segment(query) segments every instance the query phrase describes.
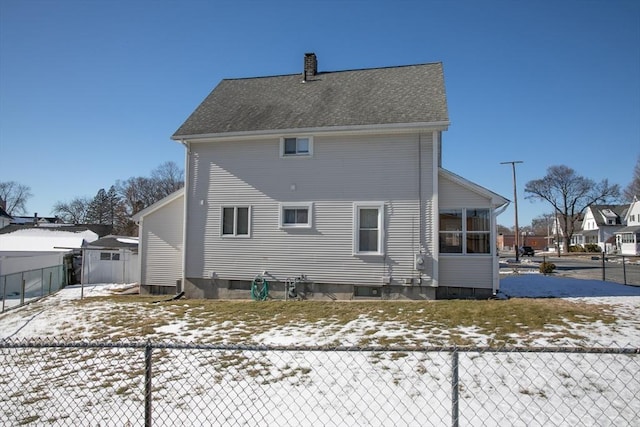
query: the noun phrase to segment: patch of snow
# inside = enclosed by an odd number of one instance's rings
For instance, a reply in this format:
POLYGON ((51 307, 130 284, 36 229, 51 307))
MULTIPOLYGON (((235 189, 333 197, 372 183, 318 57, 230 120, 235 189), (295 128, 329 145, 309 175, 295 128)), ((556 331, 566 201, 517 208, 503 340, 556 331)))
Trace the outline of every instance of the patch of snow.
POLYGON ((92 242, 98 239, 98 235, 90 230, 78 232, 74 232, 42 227, 14 231, 10 233, 0 235, 0 247, 4 251, 28 251, 35 252, 58 251, 66 251, 72 248, 77 249, 82 247, 83 242, 92 242))
POLYGON ((130 237, 121 237, 116 239, 118 242, 132 244, 138 244, 139 242, 138 238, 130 237))
MULTIPOLYGON (((224 353, 168 350, 169 357, 154 358, 154 419, 161 420, 179 419, 182 426, 201 425, 203 419, 247 425, 263 421, 262 406, 236 396, 267 396, 271 417, 264 425, 308 424, 383 425, 441 425, 450 421, 451 361, 450 353, 410 352, 403 354, 366 352, 266 351, 224 353), (233 366, 220 356, 233 355, 233 366)), ((626 356, 606 354, 538 353, 459 353, 461 417, 464 425, 620 425, 640 419, 638 367, 626 356)), ((599 281, 522 274, 501 279, 501 290, 510 297, 557 297, 581 303, 598 304, 617 319, 610 325, 603 322, 553 324, 541 331, 512 335, 515 345, 557 346, 630 346, 636 348, 640 345, 640 288, 599 281), (581 340, 563 336, 574 332, 581 340)), ((64 350, 56 349, 26 384, 8 373, 5 387, 23 387, 19 398, 9 397, 5 405, 15 411, 0 413, 0 423, 12 424, 14 413, 24 413, 26 395, 35 403, 27 405, 74 424, 112 425, 108 421, 139 420, 141 402, 136 394, 118 394, 110 391, 108 396, 96 398, 97 390, 111 390, 99 381, 104 372, 96 373, 97 381, 87 383, 87 376, 78 376, 78 370, 96 370, 95 359, 67 361, 64 350), (50 376, 56 385, 47 399, 39 399, 38 388, 50 376), (81 407, 90 403, 93 410, 81 413, 64 403, 69 396, 81 407)), ((425 327, 417 328, 391 321, 381 322, 362 316, 345 324, 327 321, 274 327, 250 337, 248 344, 291 346, 325 346, 359 343, 362 339, 409 336, 412 341, 436 346, 456 335, 477 345, 491 344, 492 334, 483 333, 482 325, 445 330, 425 327)), ((23 338, 62 337, 68 325, 99 324, 104 314, 117 308, 116 304, 68 304, 80 298, 81 285, 67 287, 54 295, 0 315, 0 338, 23 338)), ((219 338, 224 343, 232 334, 246 332, 247 323, 226 321, 212 327, 191 329, 195 325, 186 318, 155 328, 155 334, 140 339, 194 342, 203 338, 219 338)), ((110 349, 108 379, 122 387, 139 388, 140 377, 130 375, 131 350, 110 349)), ((113 294, 132 284, 84 285, 84 297, 113 294)), ((165 316, 162 305, 140 312, 151 320, 165 316)))

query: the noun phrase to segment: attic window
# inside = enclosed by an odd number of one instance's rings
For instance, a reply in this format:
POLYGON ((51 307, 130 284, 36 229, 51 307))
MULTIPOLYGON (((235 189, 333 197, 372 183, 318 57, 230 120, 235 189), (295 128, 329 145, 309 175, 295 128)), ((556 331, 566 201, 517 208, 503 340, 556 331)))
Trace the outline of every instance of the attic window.
POLYGON ((286 138, 281 138, 280 151, 281 157, 300 156, 311 156, 313 152, 313 141, 311 137, 288 137, 286 138))

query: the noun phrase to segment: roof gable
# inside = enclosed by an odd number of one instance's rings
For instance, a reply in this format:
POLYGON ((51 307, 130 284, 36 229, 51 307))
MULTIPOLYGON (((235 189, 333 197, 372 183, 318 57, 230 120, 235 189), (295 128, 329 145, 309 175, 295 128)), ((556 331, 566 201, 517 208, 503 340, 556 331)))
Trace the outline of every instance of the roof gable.
POLYGON ((510 202, 509 200, 492 191, 487 189, 464 178, 452 172, 440 167, 438 172, 440 179, 446 179, 463 187, 473 192, 490 201, 494 208, 505 206, 510 202))
POLYGON ((591 211, 593 218, 598 226, 609 225, 620 225, 626 216, 629 205, 592 205, 588 207, 588 211, 591 211), (609 224, 608 221, 613 221, 613 224, 609 224))
POLYGON ((449 125, 442 63, 425 64, 394 67, 319 73, 304 80, 300 74, 242 79, 225 79, 217 86, 174 134, 172 139, 181 139, 192 136, 299 129, 314 129, 328 127, 348 127, 411 124, 432 124, 449 125))
POLYGON ((135 214, 131 218, 132 220, 137 222, 146 216, 154 212, 177 199, 184 196, 185 189, 183 187, 178 190, 170 194, 162 199, 142 210, 135 214))

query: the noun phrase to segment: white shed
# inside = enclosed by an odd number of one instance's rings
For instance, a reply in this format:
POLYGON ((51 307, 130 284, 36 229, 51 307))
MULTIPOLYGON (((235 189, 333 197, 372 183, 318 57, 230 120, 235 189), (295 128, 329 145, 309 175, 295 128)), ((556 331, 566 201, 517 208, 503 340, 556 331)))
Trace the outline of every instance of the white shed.
POLYGON ((95 241, 83 247, 82 284, 111 283, 133 283, 139 281, 138 244, 138 239, 134 237, 122 236, 114 236, 110 235, 95 241))

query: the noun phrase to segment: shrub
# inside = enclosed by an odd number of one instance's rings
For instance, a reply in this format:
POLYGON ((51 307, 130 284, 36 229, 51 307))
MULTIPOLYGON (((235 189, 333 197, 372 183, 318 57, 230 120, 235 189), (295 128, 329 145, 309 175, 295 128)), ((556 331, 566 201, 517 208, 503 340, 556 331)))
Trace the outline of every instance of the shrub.
POLYGON ((601 247, 596 244, 586 244, 585 247, 586 251, 589 252, 601 252, 601 247))
POLYGON ((585 249, 580 245, 573 245, 569 247, 569 252, 585 252, 585 249))
POLYGON ((550 262, 542 262, 539 267, 539 271, 544 274, 549 274, 553 272, 556 268, 556 265, 550 262))

